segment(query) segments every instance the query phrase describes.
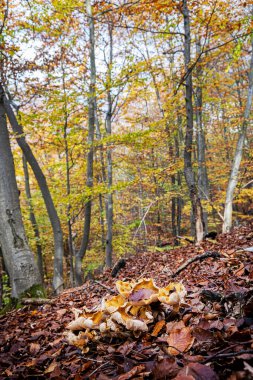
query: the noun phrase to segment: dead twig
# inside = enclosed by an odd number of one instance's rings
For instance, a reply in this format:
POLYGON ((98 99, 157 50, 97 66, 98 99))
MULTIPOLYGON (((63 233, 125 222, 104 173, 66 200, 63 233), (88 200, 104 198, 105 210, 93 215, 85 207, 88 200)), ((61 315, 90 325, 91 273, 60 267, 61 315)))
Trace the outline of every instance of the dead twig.
POLYGON ((201 261, 207 258, 220 258, 221 256, 221 254, 217 252, 213 251, 208 251, 203 254, 197 256, 188 260, 176 270, 176 272, 172 275, 172 279, 173 278, 183 271, 185 269, 191 264, 194 262, 199 261, 201 261))
POLYGON ((94 280, 94 282, 108 291, 113 294, 117 294, 115 293, 117 292, 112 289, 108 287, 100 282, 96 280, 94 280))
POLYGON ((237 352, 225 353, 217 353, 217 355, 213 355, 207 358, 202 362, 200 363, 204 364, 207 363, 212 360, 214 359, 221 358, 227 358, 239 356, 243 354, 253 354, 253 349, 249 349, 251 350, 242 350, 237 352))
POLYGON ((102 368, 106 367, 109 363, 109 361, 101 365, 97 368, 91 373, 89 374, 89 378, 90 377, 94 374, 99 370, 102 368))

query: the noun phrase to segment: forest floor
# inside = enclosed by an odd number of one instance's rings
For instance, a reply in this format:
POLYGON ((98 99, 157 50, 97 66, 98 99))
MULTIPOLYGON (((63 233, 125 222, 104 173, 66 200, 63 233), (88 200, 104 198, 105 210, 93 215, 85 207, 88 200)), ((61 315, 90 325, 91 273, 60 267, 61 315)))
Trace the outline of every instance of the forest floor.
MULTIPOLYGON (((49 303, 40 306, 28 305, 0 317, 0 379, 39 379, 43 378, 60 379, 97 379, 101 380, 114 379, 120 380, 135 379, 175 379, 180 380, 253 379, 253 253, 242 248, 253 247, 253 229, 250 225, 234 229, 231 234, 219 235, 215 241, 206 241, 198 247, 193 244, 167 251, 141 253, 128 259, 125 268, 121 269, 116 279, 111 277, 109 269, 94 280, 89 280, 81 287, 68 289, 49 303), (85 353, 77 347, 69 345, 64 335, 67 324, 74 319, 73 308, 92 307, 100 304, 102 298, 115 290, 115 280, 137 280, 142 278, 153 278, 157 286, 165 286, 171 282, 182 282, 187 290, 186 299, 178 311, 170 310, 148 325, 149 330, 140 334, 129 334, 124 337, 101 337, 100 341, 90 343, 89 352, 85 353), (173 279, 172 274, 186 261, 208 251, 218 252, 220 257, 211 257, 193 262, 173 279), (175 340, 176 352, 167 348, 175 340)), ((152 309, 160 307, 155 304, 152 309)))

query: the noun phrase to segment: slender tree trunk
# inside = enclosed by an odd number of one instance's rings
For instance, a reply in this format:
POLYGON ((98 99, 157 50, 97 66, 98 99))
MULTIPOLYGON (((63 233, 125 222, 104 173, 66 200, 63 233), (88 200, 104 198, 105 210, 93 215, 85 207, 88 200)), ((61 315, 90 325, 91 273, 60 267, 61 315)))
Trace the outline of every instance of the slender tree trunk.
MULTIPOLYGON (((182 198, 179 194, 176 199, 176 218, 177 222, 176 225, 176 229, 177 235, 181 235, 181 229, 182 209, 183 203, 182 198)), ((175 144, 176 156, 178 160, 180 157, 180 145, 183 139, 182 132, 182 122, 181 117, 177 116, 178 131, 177 135, 174 140, 175 144)), ((178 172, 176 176, 178 189, 181 189, 182 182, 181 178, 182 176, 181 171, 178 171, 178 172)))
POLYGON ((44 279, 43 258, 42 253, 42 249, 38 224, 35 215, 32 202, 32 198, 30 186, 29 170, 28 169, 27 161, 24 155, 22 157, 23 162, 23 166, 25 181, 25 186, 26 196, 29 208, 29 215, 30 221, 32 225, 33 230, 36 241, 37 261, 37 263, 39 270, 42 282, 43 284, 44 279))
MULTIPOLYGON (((113 199, 112 186, 113 182, 112 159, 112 150, 109 142, 107 145, 107 169, 108 191, 106 209, 107 224, 106 247, 106 266, 111 267, 112 265, 112 256, 113 248, 112 244, 113 232, 113 199)), ((111 89, 112 75, 113 53, 113 28, 111 23, 108 24, 109 36, 109 57, 107 77, 107 103, 106 126, 106 130, 107 136, 111 137, 112 131, 112 102, 111 89)))
MULTIPOLYGON (((202 74, 201 61, 199 60, 196 70, 197 82, 198 82, 195 93, 196 114, 197 130, 197 144, 198 166, 198 191, 200 200, 206 199, 206 196, 209 197, 209 187, 207 170, 206 165, 205 151, 206 151, 205 135, 203 127, 202 109, 203 105, 202 87, 201 86, 202 74)), ((203 210, 203 214, 204 230, 206 234, 208 231, 208 213, 203 210)), ((200 42, 198 39, 196 45, 196 51, 198 57, 201 52, 201 47, 200 42)))
MULTIPOLYGON (((93 161, 94 151, 93 144, 94 140, 95 120, 96 98, 96 77, 95 54, 95 41, 94 24, 94 20, 92 12, 92 8, 90 0, 86 0, 86 7, 88 19, 89 27, 89 47, 90 69, 90 86, 89 90, 88 111, 88 141, 89 149, 87 157, 87 175, 86 184, 87 188, 91 190, 93 187, 93 161)), ((83 235, 80 249, 77 253, 75 263, 75 279, 77 285, 81 285, 83 281, 82 265, 82 261, 87 249, 89 240, 90 232, 91 218, 92 202, 91 198, 86 202, 85 209, 83 235)))
POLYGON ((243 117, 243 121, 236 148, 232 165, 230 176, 227 187, 226 193, 226 197, 224 213, 224 221, 222 229, 224 233, 231 231, 232 225, 232 209, 234 193, 238 180, 238 176, 241 162, 243 153, 243 149, 245 141, 247 129, 248 121, 249 120, 252 103, 253 91, 253 37, 251 43, 252 50, 250 66, 249 75, 249 83, 248 90, 247 101, 243 117))
MULTIPOLYGON (((175 238, 178 235, 177 230, 177 207, 176 209, 177 201, 177 197, 172 197, 171 204, 171 220, 172 234, 175 238)), ((172 187, 175 187, 176 183, 176 175, 172 175, 171 177, 171 181, 172 187)), ((174 192, 174 189, 173 190, 174 192)))
POLYGON ((192 77, 192 73, 188 70, 190 69, 191 51, 190 19, 189 15, 189 11, 187 3, 187 0, 183 0, 183 8, 182 8, 184 20, 184 34, 185 32, 184 50, 185 70, 187 74, 185 84, 186 88, 185 92, 186 114, 187 118, 185 139, 184 160, 184 172, 186 181, 189 191, 192 206, 192 210, 194 222, 194 226, 196 241, 199 242, 203 240, 203 234, 204 230, 203 225, 203 215, 201 203, 198 194, 197 186, 196 186, 192 162, 193 136, 193 111, 192 96, 193 92, 192 77))
POLYGON ((16 181, 14 165, 10 144, 5 112, 5 108, 3 102, 3 93, 2 91, 0 103, 0 216, 0 243, 5 265, 9 275, 12 291, 12 296, 16 298, 29 289, 33 287, 38 287, 37 296, 39 296, 39 289, 42 294, 40 274, 32 253, 27 242, 22 219, 19 201, 19 194, 16 181))
MULTIPOLYGON (((105 224, 104 217, 104 206, 103 197, 101 193, 99 193, 99 204, 100 216, 101 236, 101 241, 102 249, 105 250, 106 246, 105 224)), ((98 183, 105 183, 106 181, 106 174, 104 158, 103 150, 103 146, 101 143, 98 148, 99 153, 99 157, 101 168, 101 173, 97 175, 97 179, 98 183)), ((101 141, 102 137, 99 123, 97 107, 97 104, 95 104, 95 117, 96 131, 96 135, 98 140, 101 141)))
MULTIPOLYGON (((69 254, 68 261, 69 259, 70 277, 70 283, 73 287, 74 283, 74 273, 73 260, 74 256, 73 239, 72 230, 71 215, 70 210, 71 212, 71 206, 69 202, 68 201, 67 208, 67 215, 68 237, 68 250, 69 254)), ((65 156, 66 172, 66 184, 67 196, 69 197, 71 193, 70 174, 70 173, 69 150, 67 136, 67 129, 68 125, 67 114, 65 114, 64 133, 65 156)))
MULTIPOLYGON (((62 55, 61 63, 62 77, 62 83, 64 95, 64 106, 63 104, 64 122, 63 134, 64 140, 65 159, 66 177, 66 189, 67 197, 69 197, 71 193, 71 189, 70 172, 71 168, 69 156, 69 148, 67 132, 68 128, 68 110, 67 95, 65 79, 65 71, 63 61, 63 52, 62 55)), ((67 209, 67 215, 68 237, 68 248, 67 250, 68 254, 66 257, 68 261, 70 273, 70 283, 72 287, 74 284, 74 262, 73 264, 74 256, 73 238, 72 233, 71 212, 71 206, 68 200, 67 209)))
MULTIPOLYGON (((3 261, 2 254, 1 245, 0 246, 0 310, 3 306, 3 264, 2 259, 3 261)), ((1 244, 1 241, 0 243, 1 244)))
POLYGON ((11 126, 13 130, 16 135, 16 140, 28 162, 32 169, 41 191, 52 227, 53 231, 55 252, 54 259, 54 269, 53 286, 56 293, 60 293, 63 289, 63 238, 61 226, 59 218, 50 193, 47 183, 46 179, 32 151, 25 138, 24 133, 22 126, 18 123, 17 119, 12 109, 9 101, 4 93, 3 87, 0 84, 0 89, 3 94, 4 106, 7 115, 11 126))

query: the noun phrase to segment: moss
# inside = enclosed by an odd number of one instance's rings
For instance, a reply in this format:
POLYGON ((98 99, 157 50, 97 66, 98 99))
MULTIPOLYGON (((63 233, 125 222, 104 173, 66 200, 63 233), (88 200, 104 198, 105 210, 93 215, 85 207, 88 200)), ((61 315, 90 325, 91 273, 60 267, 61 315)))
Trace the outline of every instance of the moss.
POLYGON ((42 285, 38 284, 39 285, 34 285, 30 288, 21 294, 18 299, 10 297, 8 301, 5 306, 1 309, 0 310, 0 315, 3 315, 15 309, 18 309, 23 307, 24 306, 22 303, 22 298, 44 298, 46 297, 46 293, 42 285))
POLYGON ((19 298, 19 299, 26 298, 44 298, 46 297, 46 293, 42 285, 40 284, 36 284, 38 285, 34 285, 30 288, 24 292, 23 292, 19 298))
POLYGON ((4 315, 12 310, 13 310, 14 306, 13 302, 11 300, 10 298, 10 300, 4 307, 0 309, 0 315, 4 315))

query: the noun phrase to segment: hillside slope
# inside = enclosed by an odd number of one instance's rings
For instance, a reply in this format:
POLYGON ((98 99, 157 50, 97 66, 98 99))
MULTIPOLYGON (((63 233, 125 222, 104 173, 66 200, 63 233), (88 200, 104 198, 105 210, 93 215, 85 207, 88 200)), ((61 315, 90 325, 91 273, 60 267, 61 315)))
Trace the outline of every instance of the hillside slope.
POLYGON ((39 306, 29 305, 0 317, 0 379, 44 378, 61 379, 115 379, 119 380, 134 379, 166 379, 189 380, 230 379, 253 379, 253 253, 242 249, 253 245, 253 234, 251 226, 245 226, 236 229, 230 234, 219 236, 215 242, 204 242, 199 248, 192 245, 168 251, 143 253, 129 258, 125 267, 119 273, 117 279, 112 278, 108 269, 95 280, 87 281, 83 286, 67 290, 49 303, 39 306), (101 337, 97 343, 91 342, 87 353, 83 353, 79 348, 69 345, 63 334, 68 323, 74 319, 73 308, 92 307, 100 304, 102 297, 115 293, 115 280, 137 280, 143 278, 153 278, 158 286, 166 286, 170 281, 182 282, 187 291, 186 301, 178 311, 169 310, 161 315, 158 304, 156 318, 149 326, 149 330, 140 334, 129 334, 124 337, 119 336, 101 337), (179 267, 188 260, 206 252, 219 253, 219 257, 215 256, 192 262, 173 279, 172 276, 179 267), (173 352, 168 349, 173 339, 177 352, 173 352))

